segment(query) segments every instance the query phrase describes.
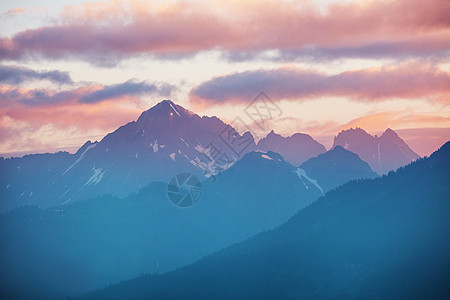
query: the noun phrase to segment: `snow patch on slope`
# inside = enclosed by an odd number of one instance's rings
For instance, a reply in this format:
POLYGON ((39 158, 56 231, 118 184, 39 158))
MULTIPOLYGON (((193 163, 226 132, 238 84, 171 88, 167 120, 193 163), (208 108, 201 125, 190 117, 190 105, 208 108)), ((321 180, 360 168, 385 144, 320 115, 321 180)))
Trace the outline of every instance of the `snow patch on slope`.
POLYGON ((305 171, 306 170, 300 169, 302 168, 297 168, 296 171, 297 174, 300 179, 304 178, 314 185, 315 186, 320 190, 323 195, 323 189, 322 189, 317 182, 317 180, 312 179, 308 177, 305 171))
POLYGON ((156 153, 159 149, 158 141, 156 139, 154 143, 150 143, 150 147, 152 148, 154 153, 156 153))
POLYGON ((272 158, 265 154, 260 155, 262 156, 262 158, 269 160, 274 160, 272 158))
POLYGON ((171 107, 174 111, 179 117, 181 116, 177 109, 169 102, 169 103, 171 107))
POLYGON ((84 186, 93 184, 95 185, 99 183, 102 179, 105 172, 102 172, 103 169, 101 168, 96 168, 94 166, 92 170, 94 173, 90 178, 85 184, 86 185, 84 186))
POLYGON ((72 165, 68 167, 62 175, 64 175, 73 167, 81 161, 86 153, 91 149, 97 146, 98 143, 94 143, 94 144, 88 146, 85 150, 80 156, 72 165))
POLYGON ((214 160, 210 153, 211 149, 209 148, 204 148, 204 147, 200 145, 196 145, 194 149, 198 151, 199 153, 203 154, 211 160, 214 160))

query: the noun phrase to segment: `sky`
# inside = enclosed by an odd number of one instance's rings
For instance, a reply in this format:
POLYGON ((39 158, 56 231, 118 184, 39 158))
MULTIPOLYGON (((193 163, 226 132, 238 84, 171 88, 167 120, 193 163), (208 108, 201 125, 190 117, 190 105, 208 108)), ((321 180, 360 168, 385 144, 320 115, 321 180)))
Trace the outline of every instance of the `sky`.
MULTIPOLYGON (((394 129, 420 156, 428 155, 450 138, 450 0, 314 1, 310 0, 178 1, 81 1, 17 0, 0 2, 0 156, 8 157, 34 153, 65 151, 74 152, 87 140, 98 140, 125 123, 136 120, 141 113, 164 99, 169 99, 200 115, 215 115, 228 123, 243 115, 246 108, 260 92, 265 92, 280 110, 280 114, 269 122, 264 134, 272 130, 285 136, 300 132, 309 134, 328 148, 332 145, 334 136, 341 130, 359 127, 372 134, 381 134, 387 128, 394 129)), ((244 120, 252 128, 251 120, 244 120)))

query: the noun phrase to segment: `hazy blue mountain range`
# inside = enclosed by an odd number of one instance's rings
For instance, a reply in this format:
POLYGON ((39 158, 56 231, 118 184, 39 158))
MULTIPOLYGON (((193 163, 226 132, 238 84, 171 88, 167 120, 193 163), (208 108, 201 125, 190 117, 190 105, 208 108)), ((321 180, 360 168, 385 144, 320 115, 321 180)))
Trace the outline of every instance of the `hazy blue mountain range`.
POLYGON ((138 193, 123 199, 107 196, 43 210, 36 207, 19 208, 0 216, 0 239, 3 245, 0 249, 2 298, 30 297, 56 298, 72 295, 134 277, 142 273, 163 272, 191 263, 213 252, 263 231, 271 229, 283 223, 297 212, 317 199, 321 194, 314 184, 303 178, 299 178, 293 166, 285 162, 280 155, 273 153, 251 152, 227 170, 203 183, 202 197, 194 206, 182 209, 171 203, 167 197, 167 183, 153 183, 138 193))
MULTIPOLYGON (((373 151, 374 140, 379 139, 380 161, 389 166, 407 164, 413 157, 406 159, 409 147, 393 132, 388 130, 381 138, 372 137, 360 129, 340 133, 335 139, 335 146, 329 151, 308 135, 298 133, 286 138, 271 132, 256 145, 250 132, 240 134, 216 117, 200 117, 167 99, 141 114, 137 121, 130 122, 107 135, 99 142, 87 142, 74 154, 66 153, 27 155, 21 158, 0 159, 0 212, 0 259, 2 267, 0 286, 0 298, 29 298, 60 299, 132 278, 145 273, 163 273, 192 263, 214 252, 280 225, 325 194, 327 199, 336 192, 326 193, 350 181, 377 177, 362 155, 369 158, 373 151), (200 201, 192 207, 184 208, 177 207, 168 200, 168 182, 175 175, 182 172, 193 174, 203 181, 200 201)), ((359 192, 370 199, 372 190, 359 192)), ((323 218, 318 212, 316 218, 323 218)))
POLYGON ((192 265, 163 275, 147 275, 109 287, 87 295, 88 299, 314 299, 448 299, 450 282, 450 217, 450 141, 428 158, 421 159, 389 175, 374 179, 354 181, 328 193, 275 230, 263 233, 211 255, 192 265))

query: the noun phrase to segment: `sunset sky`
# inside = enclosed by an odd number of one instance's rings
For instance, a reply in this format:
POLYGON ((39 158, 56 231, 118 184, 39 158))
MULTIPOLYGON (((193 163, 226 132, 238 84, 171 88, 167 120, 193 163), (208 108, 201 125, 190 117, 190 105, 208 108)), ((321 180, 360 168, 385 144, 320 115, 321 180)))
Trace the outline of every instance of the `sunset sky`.
POLYGON ((17 0, 0 2, 0 155, 6 157, 31 153, 54 152, 62 150, 73 152, 87 140, 99 140, 107 133, 128 122, 137 119, 141 112, 168 98, 200 115, 215 115, 228 123, 243 115, 244 108, 263 90, 278 106, 283 113, 266 128, 287 136, 297 132, 308 133, 327 147, 331 147, 333 136, 343 129, 360 127, 373 134, 380 134, 390 126, 420 155, 428 155, 450 137, 450 0, 339 1, 335 0, 267 1, 83 1, 17 0))

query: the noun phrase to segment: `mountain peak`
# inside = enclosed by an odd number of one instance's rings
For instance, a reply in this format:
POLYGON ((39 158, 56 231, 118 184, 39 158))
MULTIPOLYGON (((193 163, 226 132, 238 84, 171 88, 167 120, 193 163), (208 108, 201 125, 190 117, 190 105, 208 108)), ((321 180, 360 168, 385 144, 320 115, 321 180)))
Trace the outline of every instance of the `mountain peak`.
POLYGON ((271 130, 267 136, 266 135, 266 139, 269 138, 282 138, 282 136, 281 135, 274 132, 274 130, 271 130))
POLYGON ((169 99, 165 99, 167 100, 163 100, 150 109, 151 110, 157 111, 162 110, 162 111, 171 113, 172 115, 177 114, 175 115, 181 116, 181 112, 186 110, 183 107, 176 104, 171 100, 169 99))
POLYGON ((271 176, 276 177, 281 174, 277 172, 281 172, 285 174, 290 174, 287 176, 292 176, 292 172, 295 168, 292 165, 285 161, 281 155, 275 152, 271 151, 263 151, 258 150, 254 151, 251 151, 247 153, 230 168, 226 170, 225 174, 236 176, 236 174, 243 175, 241 174, 246 174, 245 176, 252 174, 258 174, 257 176, 264 174, 271 174, 271 176))
POLYGON ((254 140, 254 136, 253 135, 250 131, 245 131, 247 132, 244 132, 242 136, 245 138, 250 138, 254 140))
MULTIPOLYGON (((337 137, 342 136, 349 136, 353 135, 362 136, 369 136, 371 135, 364 130, 358 127, 354 128, 351 128, 343 130, 338 133, 337 137)), ((335 138, 336 140, 336 137, 335 138)))
POLYGON ((385 136, 398 137, 397 133, 393 130, 389 128, 388 127, 382 135, 382 137, 385 136))
POLYGON ((310 178, 315 179, 321 188, 326 192, 344 183, 354 179, 373 178, 377 176, 377 175, 371 168, 368 163, 364 162, 357 154, 347 150, 341 146, 337 145, 330 150, 313 158, 312 158, 300 165, 300 168, 306 172, 310 178))
POLYGON ((339 145, 359 155, 361 159, 369 163, 369 164, 374 171, 381 173, 385 173, 407 164, 419 157, 397 134, 396 132, 389 128, 379 137, 371 135, 362 129, 358 128, 341 131, 334 139, 333 147, 339 145))
POLYGON ((314 160, 321 157, 322 158, 329 158, 350 159, 355 159, 360 160, 359 156, 357 154, 346 149, 340 145, 336 145, 333 147, 328 151, 319 155, 318 157, 312 158, 309 161, 314 160))
POLYGON ((268 163, 269 165, 274 164, 280 164, 286 166, 290 169, 294 167, 287 162, 286 162, 282 156, 278 153, 271 151, 264 152, 266 151, 255 150, 257 151, 252 151, 244 155, 244 157, 235 164, 240 167, 239 168, 242 172, 242 168, 246 169, 251 169, 258 166, 262 163, 268 163))
POLYGON ((328 152, 332 152, 330 151, 337 152, 350 152, 340 145, 335 145, 335 146, 331 148, 328 152))
POLYGON ((272 130, 267 136, 259 141, 257 145, 258 149, 266 152, 269 151, 273 151, 281 154, 287 162, 297 166, 310 158, 326 152, 325 147, 306 134, 296 133, 288 137, 284 137, 281 135, 276 133, 272 130))
POLYGON ((138 119, 136 123, 148 123, 150 120, 155 118, 161 120, 163 119, 168 120, 172 120, 181 118, 194 116, 195 114, 179 105, 175 104, 171 99, 167 99, 160 102, 154 106, 147 110, 142 113, 138 119))

